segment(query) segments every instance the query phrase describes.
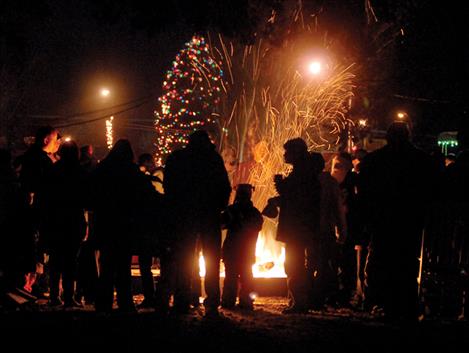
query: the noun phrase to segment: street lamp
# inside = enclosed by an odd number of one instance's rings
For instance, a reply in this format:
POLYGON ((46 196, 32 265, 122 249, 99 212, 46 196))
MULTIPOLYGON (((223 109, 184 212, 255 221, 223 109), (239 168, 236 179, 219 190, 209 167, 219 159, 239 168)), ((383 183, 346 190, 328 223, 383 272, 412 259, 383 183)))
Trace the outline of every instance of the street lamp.
POLYGON ((106 88, 102 88, 100 92, 100 95, 103 97, 108 97, 110 94, 110 90, 106 88))
POLYGON ((401 121, 405 119, 407 115, 407 113, 405 112, 400 111, 399 113, 398 111, 397 115, 396 113, 397 119, 401 121))
POLYGON ((313 61, 309 63, 308 68, 309 73, 313 75, 319 75, 321 72, 322 66, 321 68, 321 63, 318 61, 313 61))

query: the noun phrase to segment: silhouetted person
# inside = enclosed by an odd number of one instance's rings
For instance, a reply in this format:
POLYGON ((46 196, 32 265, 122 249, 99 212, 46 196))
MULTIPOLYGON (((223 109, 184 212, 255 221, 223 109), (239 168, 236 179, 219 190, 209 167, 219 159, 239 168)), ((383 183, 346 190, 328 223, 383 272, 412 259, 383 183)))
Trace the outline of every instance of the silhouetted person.
POLYGON ((394 122, 389 128, 387 134, 387 145, 367 155, 361 163, 362 188, 371 234, 370 248, 366 270, 367 296, 377 295, 382 297, 386 317, 392 320, 415 320, 417 316, 417 305, 418 297, 417 278, 419 266, 418 259, 427 210, 435 196, 437 167, 429 155, 418 149, 410 142, 409 130, 406 123, 394 122))
POLYGON ((466 319, 469 317, 469 195, 469 124, 466 120, 459 129, 458 134, 459 153, 457 155, 455 162, 448 167, 446 178, 447 190, 447 196, 449 208, 449 228, 448 230, 450 243, 453 248, 450 255, 443 254, 439 254, 440 259, 444 257, 446 264, 452 267, 456 267, 457 272, 461 274, 460 280, 461 286, 458 290, 458 295, 464 293, 464 315, 466 319))
POLYGON ((331 175, 338 181, 342 195, 347 224, 347 236, 339 252, 338 262, 339 270, 340 293, 337 299, 340 306, 350 306, 352 297, 357 286, 357 261, 355 249, 357 233, 360 231, 358 212, 358 198, 357 175, 353 170, 353 164, 351 155, 345 152, 342 152, 333 158, 331 171, 331 175))
POLYGON ((34 143, 25 153, 22 158, 22 165, 20 175, 20 181, 24 190, 30 194, 31 200, 31 204, 35 204, 34 197, 40 189, 44 180, 45 176, 51 168, 53 164, 56 160, 54 155, 58 150, 60 146, 60 136, 57 130, 50 126, 44 126, 37 130, 34 143))
POLYGON ((81 167, 86 171, 84 172, 90 173, 96 169, 98 162, 94 153, 94 150, 92 145, 85 145, 80 148, 80 163, 81 167))
POLYGON ((77 269, 75 299, 80 304, 84 298, 85 304, 95 304, 98 281, 98 275, 95 240, 94 233, 94 221, 93 212, 88 209, 91 189, 90 180, 92 174, 98 164, 92 145, 85 145, 80 148, 80 165, 85 175, 84 192, 86 196, 86 208, 85 217, 88 224, 87 233, 80 246, 77 262, 77 269))
POLYGON ((41 198, 41 193, 48 174, 53 165, 56 161, 56 154, 60 146, 60 136, 57 130, 50 126, 43 126, 38 129, 35 136, 35 142, 25 153, 21 158, 22 165, 19 177, 22 189, 28 194, 30 207, 28 214, 25 218, 25 222, 29 222, 33 230, 32 237, 36 239, 36 261, 38 265, 37 275, 33 273, 30 278, 34 278, 39 274, 41 276, 34 280, 34 285, 33 290, 35 294, 40 295, 47 290, 46 275, 39 272, 44 270, 44 251, 42 243, 40 227, 40 219, 42 216, 43 209, 41 198))
POLYGON ((74 300, 77 261, 78 251, 86 233, 85 206, 85 174, 79 163, 79 150, 76 142, 71 141, 63 143, 59 150, 60 160, 53 165, 44 184, 43 199, 44 209, 43 216, 41 220, 43 241, 46 253, 49 254, 49 272, 50 304, 54 306, 62 304, 60 297, 60 279, 62 278, 63 299, 65 307, 81 307, 82 305, 74 300))
POLYGON ((135 311, 131 290, 131 263, 134 232, 138 222, 139 215, 148 198, 155 192, 149 181, 139 170, 137 165, 133 162, 134 158, 132 149, 128 140, 122 139, 116 143, 107 156, 98 166, 92 176, 91 194, 93 199, 92 206, 94 213, 94 227, 96 246, 100 253, 99 258, 100 267, 99 272, 98 295, 96 301, 96 311, 111 312, 113 303, 113 290, 115 284, 117 295, 117 303, 120 311, 135 311))
POLYGON ((11 154, 9 150, 0 149, 0 254, 0 301, 5 291, 9 291, 17 287, 22 289, 25 284, 25 275, 35 272, 34 241, 30 227, 30 223, 25 221, 29 205, 28 204, 27 195, 22 191, 16 174, 11 165, 11 154))
POLYGON ((309 305, 309 300, 311 293, 311 283, 306 265, 307 260, 305 256, 306 249, 310 247, 312 239, 319 231, 319 222, 320 188, 316 173, 312 169, 306 143, 300 137, 287 141, 284 145, 284 159, 286 164, 291 164, 293 168, 290 174, 284 178, 279 174, 274 177, 275 186, 279 195, 278 202, 280 207, 279 220, 276 239, 285 243, 286 256, 285 261, 285 270, 287 275, 289 294, 292 300, 291 306, 283 311, 287 313, 307 312, 309 305))
POLYGON ((339 246, 343 246, 344 242, 347 238, 347 227, 344 200, 337 180, 331 176, 330 172, 323 171, 325 164, 324 159, 320 153, 311 153, 311 166, 313 170, 318 176, 320 188, 320 218, 319 233, 313 233, 311 242, 307 250, 308 256, 307 260, 308 272, 312 282, 311 308, 315 310, 319 310, 323 309, 325 304, 335 304, 338 294, 339 289, 338 284, 338 250, 339 246))
MULTIPOLYGON (((155 285, 151 268, 152 270, 153 259, 157 254, 155 247, 156 240, 154 238, 157 236, 151 237, 161 230, 151 228, 150 222, 147 223, 149 229, 146 233, 148 236, 141 240, 141 241, 137 246, 137 251, 139 267, 140 272, 144 298, 142 302, 139 304, 139 308, 146 308, 155 307, 156 303, 155 298, 155 285)), ((140 171, 147 177, 149 181, 152 181, 152 172, 154 171, 155 167, 154 159, 152 155, 148 153, 142 153, 138 159, 138 166, 140 171)), ((145 221, 151 221, 149 218, 145 221)))
POLYGON ((217 314, 220 301, 220 294, 219 281, 221 246, 221 235, 220 212, 226 208, 231 191, 231 187, 223 161, 210 140, 207 132, 199 130, 190 135, 188 145, 183 149, 175 151, 168 156, 165 169, 164 186, 165 194, 173 214, 172 222, 175 236, 172 246, 174 254, 174 276, 175 288, 173 309, 177 312, 187 312, 191 302, 191 275, 194 271, 193 260, 195 244, 199 234, 206 266, 205 289, 207 296, 204 302, 206 314, 217 314))
POLYGON ((239 184, 236 188, 236 196, 233 204, 229 206, 223 214, 223 223, 228 232, 223 244, 222 256, 225 267, 225 275, 222 299, 222 306, 226 309, 235 307, 239 284, 239 307, 244 309, 253 310, 253 300, 251 296, 254 289, 252 267, 255 263, 255 253, 258 234, 262 227, 263 219, 259 210, 253 206, 251 199, 253 188, 251 184, 239 184))
POLYGON ((363 149, 358 149, 354 154, 352 162, 354 176, 352 185, 354 186, 354 196, 352 200, 352 205, 351 210, 352 214, 350 228, 348 229, 349 235, 354 245, 356 260, 356 264, 355 268, 356 274, 356 289, 355 294, 352 299, 352 305, 356 307, 363 307, 365 298, 364 293, 365 275, 364 271, 368 252, 368 247, 370 239, 369 231, 367 229, 365 220, 367 215, 364 211, 363 199, 360 187, 360 172, 361 162, 369 152, 363 149))

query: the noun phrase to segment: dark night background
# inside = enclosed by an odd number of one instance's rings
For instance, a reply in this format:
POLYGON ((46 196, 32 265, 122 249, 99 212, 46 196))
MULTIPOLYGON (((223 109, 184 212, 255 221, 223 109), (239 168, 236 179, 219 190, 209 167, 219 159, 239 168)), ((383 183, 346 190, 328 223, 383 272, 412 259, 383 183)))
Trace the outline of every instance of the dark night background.
MULTIPOLYGON (((115 119, 116 137, 129 137, 137 154, 151 150, 154 139, 153 116, 165 74, 176 54, 195 32, 216 31, 246 43, 252 42, 256 32, 278 46, 289 34, 287 11, 298 3, 294 0, 89 0, 0 0, 0 147, 8 145, 19 153, 25 148, 23 137, 33 134, 39 125, 47 123, 60 127, 61 134, 72 134, 80 145, 90 143, 97 147, 98 158, 106 152, 103 120, 67 127, 62 126, 103 117, 111 112, 122 111, 115 119), (263 24, 273 8, 277 13, 277 25, 266 28, 263 24), (103 85, 112 89, 112 97, 105 103, 98 93, 103 85)), ((190 352, 202 349, 206 352, 413 352, 467 352, 469 342, 467 322, 451 322, 426 320, 416 327, 389 326, 363 318, 328 315, 281 315, 282 305, 272 312, 273 303, 267 303, 252 313, 232 313, 219 320, 206 320, 200 315, 167 318, 154 313, 102 317, 93 312, 67 312, 62 310, 41 313, 24 311, 0 315, 0 347, 23 351, 95 352, 148 352, 149 348, 158 352, 190 352)), ((367 117, 373 127, 383 129, 399 109, 406 110, 412 120, 416 135, 436 136, 439 132, 457 129, 462 120, 469 119, 469 32, 467 28, 469 13, 462 2, 419 0, 303 0, 303 14, 319 23, 321 34, 333 39, 332 49, 343 63, 356 63, 355 97, 350 113, 350 117, 367 117), (373 9, 379 22, 368 22, 373 9)))
MULTIPOLYGON (((214 30, 247 43, 256 35, 265 35, 273 42, 280 42, 288 33, 283 16, 297 1, 267 0, 188 1, 178 0, 154 1, 71 1, 49 0, 32 2, 3 0, 0 4, 0 136, 7 136, 10 145, 20 137, 33 133, 38 124, 49 123, 59 126, 107 114, 102 108, 120 106, 112 111, 128 110, 118 116, 115 128, 119 137, 130 137, 138 153, 151 148, 151 125, 164 74, 177 52, 195 31, 214 30), (259 31, 271 9, 277 10, 277 25, 268 34, 259 31), (109 86, 113 96, 105 103, 98 94, 101 86, 109 86)), ((375 127, 383 128, 397 109, 405 109, 411 118, 417 134, 437 135, 440 131, 455 130, 462 119, 467 119, 469 63, 468 32, 465 27, 468 13, 455 3, 412 0, 382 1, 311 1, 303 0, 303 14, 317 16, 321 30, 334 38, 341 61, 357 63, 355 99, 350 115, 366 116, 375 127), (367 4, 371 6, 378 20, 376 24, 367 23, 367 4)), ((79 143, 104 144, 104 121, 99 121, 60 130, 77 136, 79 143)))

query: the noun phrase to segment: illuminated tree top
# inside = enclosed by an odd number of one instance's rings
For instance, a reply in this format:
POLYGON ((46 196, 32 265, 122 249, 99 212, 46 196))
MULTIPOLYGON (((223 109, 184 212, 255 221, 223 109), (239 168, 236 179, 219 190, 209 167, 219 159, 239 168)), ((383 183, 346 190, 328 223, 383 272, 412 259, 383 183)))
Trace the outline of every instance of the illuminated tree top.
POLYGON ((163 94, 158 100, 161 108, 155 112, 155 126, 158 134, 156 146, 157 150, 156 157, 157 163, 161 164, 165 156, 175 149, 179 148, 186 144, 188 135, 199 128, 215 123, 214 114, 221 99, 221 95, 226 91, 223 82, 223 71, 217 61, 213 58, 209 46, 204 37, 200 36, 193 36, 192 40, 185 44, 184 48, 180 50, 172 64, 171 70, 167 71, 163 85, 163 94))

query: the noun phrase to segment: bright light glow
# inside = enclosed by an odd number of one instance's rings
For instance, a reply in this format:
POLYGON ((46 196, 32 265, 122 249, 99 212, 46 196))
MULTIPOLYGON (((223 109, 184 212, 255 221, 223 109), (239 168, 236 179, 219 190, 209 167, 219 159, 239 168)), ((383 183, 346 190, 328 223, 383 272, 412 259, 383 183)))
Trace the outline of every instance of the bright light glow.
MULTIPOLYGON (((324 54, 308 53, 288 65, 279 65, 284 60, 268 61, 268 46, 260 42, 238 51, 236 44, 226 43, 220 37, 219 47, 212 50, 223 56, 219 61, 226 70, 225 77, 208 70, 200 77, 200 71, 192 75, 191 70, 199 67, 205 57, 204 52, 190 46, 178 55, 171 70, 166 77, 156 113, 155 127, 158 133, 157 145, 161 147, 161 152, 155 155, 161 165, 161 157, 170 153, 174 144, 187 138, 182 132, 195 128, 204 121, 199 116, 199 101, 213 102, 217 115, 211 118, 230 133, 221 149, 233 146, 239 161, 243 159, 243 151, 253 146, 255 156, 252 166, 246 167, 240 164, 236 175, 257 187, 252 201, 260 209, 275 192, 272 176, 277 173, 286 173, 288 169, 283 158, 285 141, 298 136, 305 138, 308 146, 317 150, 335 150, 342 130, 346 124, 354 77, 350 69, 333 64, 324 54), (223 104, 215 105, 215 100, 205 97, 209 87, 215 87, 214 82, 223 82, 222 90, 227 93, 227 97, 221 96, 223 104), (269 108, 259 114, 252 115, 252 102, 269 108), (250 137, 249 129, 239 128, 244 126, 256 128, 255 137, 250 137), (241 89, 256 82, 252 90, 241 89), (201 82, 211 82, 204 86, 204 91, 200 90, 201 82), (263 124, 261 119, 265 117, 269 120, 269 124, 263 124), (319 79, 325 74, 331 79, 325 80, 319 79), (257 73, 262 76, 263 80, 256 80, 257 73), (222 116, 231 117, 225 120, 222 116), (208 74, 212 75, 212 82, 208 74)), ((266 219, 256 245, 256 262, 252 269, 255 277, 286 278, 284 267, 285 248, 275 240, 276 221, 266 219)), ((205 269, 203 258, 199 257, 201 272, 205 269)))
POLYGON ((262 230, 259 234, 256 246, 256 262, 252 268, 253 274, 255 278, 286 278, 286 275, 284 267, 285 257, 285 247, 280 247, 280 253, 276 253, 274 247, 270 246, 268 239, 276 239, 273 235, 267 236, 262 230))
POLYGON ((108 97, 110 94, 110 90, 106 88, 102 88, 100 92, 101 96, 106 97, 108 97))
POLYGON ((255 300, 258 296, 259 295, 255 292, 251 292, 250 294, 249 292, 249 297, 253 300, 255 300))
POLYGON ((205 263, 204 257, 203 256, 201 251, 199 254, 199 273, 200 277, 205 277, 206 272, 205 263))
POLYGON ((73 139, 69 136, 68 136, 64 138, 65 143, 66 142, 69 142, 73 139))
POLYGON ((367 126, 367 120, 365 119, 359 119, 358 123, 359 127, 363 127, 362 128, 367 126))
POLYGON ((400 119, 404 119, 406 115, 406 113, 402 112, 398 112, 397 114, 397 118, 400 119))
POLYGON ((314 75, 318 75, 321 71, 321 63, 317 61, 313 61, 315 62, 311 62, 308 67, 310 73, 314 75))
POLYGON ((109 149, 111 149, 113 145, 113 116, 110 117, 110 118, 106 120, 105 125, 106 123, 106 140, 108 148, 109 149))
MULTIPOLYGON (((268 238, 267 239, 262 230, 259 234, 256 246, 256 262, 252 267, 253 276, 256 278, 287 278, 284 268, 285 256, 285 247, 281 247, 279 254, 275 253, 275 249, 269 245, 268 238)), ((205 261, 201 251, 199 254, 199 273, 200 277, 205 277, 206 272, 205 261)), ((225 277, 224 267, 220 266, 220 277, 225 277)))

